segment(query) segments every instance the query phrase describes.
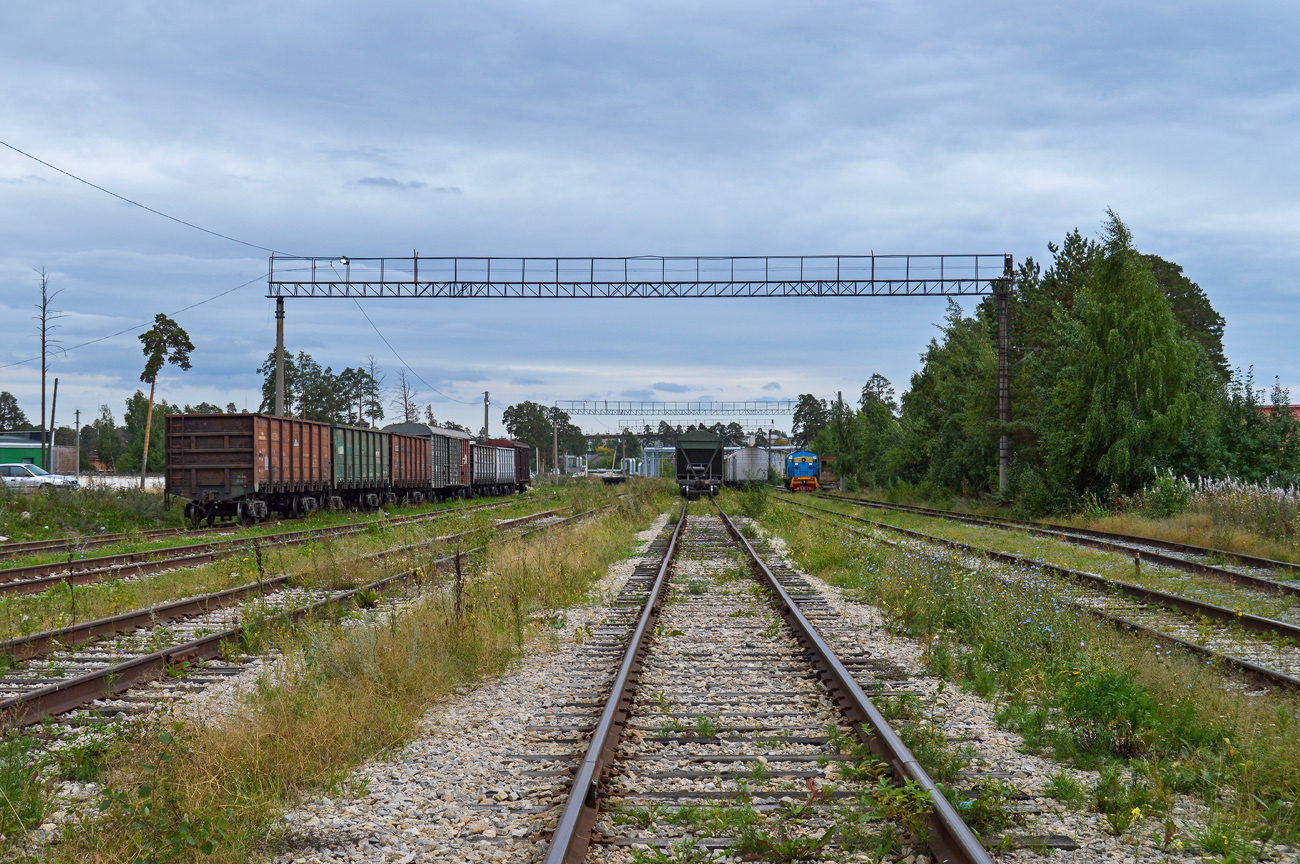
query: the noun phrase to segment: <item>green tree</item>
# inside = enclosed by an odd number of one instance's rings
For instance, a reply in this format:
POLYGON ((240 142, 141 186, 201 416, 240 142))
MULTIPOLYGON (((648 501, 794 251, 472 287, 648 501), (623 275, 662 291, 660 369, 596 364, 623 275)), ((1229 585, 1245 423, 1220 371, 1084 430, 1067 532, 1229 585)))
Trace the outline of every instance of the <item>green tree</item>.
POLYGON ((118 463, 124 450, 124 445, 113 414, 108 405, 102 403, 99 416, 91 425, 94 437, 93 446, 97 458, 111 471, 118 471, 118 463))
POLYGON ((861 410, 866 411, 877 406, 883 407, 891 413, 896 413, 898 409, 894 390, 888 379, 875 372, 868 380, 864 386, 859 401, 861 410))
POLYGON ((1226 381, 1230 374, 1222 343, 1225 320, 1212 306, 1202 288, 1184 275, 1182 266, 1152 254, 1142 256, 1153 275, 1160 289, 1170 301, 1175 315, 1189 336, 1201 346, 1213 366, 1226 381))
POLYGON ((20 431, 29 429, 30 425, 25 414, 21 409, 15 397, 8 391, 1 391, 0 396, 0 430, 20 431))
POLYGON ((201 402, 193 406, 186 404, 183 408, 183 413, 188 414, 218 414, 223 413, 221 408, 214 404, 202 400, 201 402))
POLYGON ((154 436, 149 440, 147 462, 142 458, 145 452, 146 428, 152 425, 163 425, 167 413, 179 413, 175 407, 161 400, 150 409, 149 400, 142 391, 137 390, 125 403, 126 409, 123 420, 125 441, 116 463, 119 469, 129 472, 161 472, 165 463, 165 436, 154 436))
MULTIPOLYGON (((170 363, 185 371, 191 368, 189 357, 194 348, 186 332, 174 321, 162 313, 158 313, 151 329, 139 336, 147 362, 139 380, 150 384, 149 409, 146 415, 142 451, 149 454, 150 433, 152 428, 154 399, 157 378, 164 364, 170 363)), ((140 487, 145 488, 147 460, 142 460, 140 487)))
POLYGON ((806 446, 815 439, 822 429, 826 427, 829 417, 827 406, 811 394, 801 394, 798 399, 793 417, 793 430, 794 440, 801 446, 806 446))
POLYGON ((1077 295, 1071 325, 1063 331, 1063 341, 1050 362, 1054 381, 1040 434, 1051 475, 1059 485, 1077 492, 1115 487, 1126 494, 1144 486, 1159 468, 1167 468, 1202 406, 1200 388, 1193 386, 1204 352, 1188 338, 1145 260, 1133 248, 1131 234, 1118 216, 1108 210, 1109 219, 1103 237, 1103 257, 1096 263, 1082 292, 1077 295))

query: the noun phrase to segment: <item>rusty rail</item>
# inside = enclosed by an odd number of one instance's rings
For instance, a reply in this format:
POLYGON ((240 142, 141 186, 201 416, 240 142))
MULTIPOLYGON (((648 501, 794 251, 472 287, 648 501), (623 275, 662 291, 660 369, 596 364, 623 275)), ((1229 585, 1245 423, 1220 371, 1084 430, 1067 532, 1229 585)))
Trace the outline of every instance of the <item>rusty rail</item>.
POLYGON ((546 864, 582 864, 591 840, 591 831, 598 815, 600 787, 626 725, 631 701, 649 645, 648 637, 660 613, 669 572, 686 519, 687 504, 684 504, 655 580, 651 588, 611 689, 611 694, 593 734, 587 753, 577 771, 566 803, 544 860, 546 864))
MULTIPOLYGON (((113 666, 68 679, 0 701, 0 728, 27 726, 53 715, 67 712, 95 700, 114 696, 193 664, 221 657, 230 645, 234 644, 244 635, 244 626, 237 625, 198 639, 135 658, 113 666)), ((377 580, 364 586, 337 593, 306 606, 280 613, 272 620, 295 623, 315 615, 323 610, 350 602, 361 592, 379 592, 424 576, 419 567, 377 580)), ((615 506, 609 504, 506 538, 512 540, 565 524, 570 524, 615 506)), ((431 565, 438 567, 452 566, 462 554, 472 554, 485 550, 487 545, 436 559, 431 565)))
POLYGON ((978 838, 961 819, 955 810, 843 664, 749 542, 715 501, 715 505, 729 532, 744 548, 754 569, 776 596, 777 609, 799 641, 812 656, 827 688, 843 712, 876 755, 892 767, 896 780, 910 780, 929 793, 934 808, 929 818, 933 849, 939 864, 993 864, 993 860, 978 838))
POLYGON ((504 506, 514 502, 506 501, 400 517, 382 522, 370 520, 335 526, 227 539, 145 551, 0 569, 0 593, 38 593, 56 585, 85 584, 181 567, 207 563, 257 542, 263 549, 308 542, 316 538, 347 536, 362 532, 374 525, 400 526, 432 521, 461 513, 504 506))
MULTIPOLYGON (((1300 565, 1241 553, 1151 538, 1002 517, 986 516, 908 505, 891 504, 848 496, 822 493, 824 497, 874 509, 889 510, 1004 530, 1021 530, 1031 535, 1051 538, 1072 544, 1105 550, 1132 553, 1140 547, 1152 547, 1189 555, 1214 556, 1233 561, 1239 565, 1300 575, 1300 565)), ((1185 571, 1222 578, 1230 582, 1243 584, 1267 593, 1300 596, 1300 586, 1230 570, 1226 568, 1174 555, 1168 555, 1142 548, 1141 555, 1146 561, 1185 571)))
MULTIPOLYGON (((1237 612, 1215 605, 1043 562, 1017 555, 983 548, 835 511, 778 498, 783 503, 793 507, 828 514, 882 528, 915 538, 1007 563, 1038 568, 1062 577, 1118 593, 1133 599, 1192 615, 1198 615, 1228 626, 1237 626, 1266 635, 1278 635, 1294 639, 1300 638, 1300 628, 1285 622, 1237 612)), ((1120 629, 1168 641, 1189 651, 1236 669, 1252 679, 1268 686, 1280 686, 1300 691, 1300 678, 1247 660, 1220 652, 1181 638, 1071 600, 1070 604, 1106 621, 1120 629)))

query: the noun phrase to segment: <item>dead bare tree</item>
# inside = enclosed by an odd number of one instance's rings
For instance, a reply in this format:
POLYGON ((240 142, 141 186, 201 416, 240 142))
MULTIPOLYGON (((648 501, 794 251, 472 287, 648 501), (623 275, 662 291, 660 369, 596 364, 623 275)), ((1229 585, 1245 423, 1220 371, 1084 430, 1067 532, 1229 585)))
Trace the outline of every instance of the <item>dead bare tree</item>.
POLYGON ((42 468, 51 469, 49 454, 46 453, 48 429, 46 414, 46 384, 49 355, 60 350, 61 341, 51 335, 61 327, 53 322, 68 316, 60 311, 52 309, 51 305, 58 295, 62 293, 62 289, 51 292, 49 288, 50 277, 45 267, 35 271, 39 275, 40 301, 35 307, 39 314, 32 319, 38 321, 41 345, 41 420, 42 468))
POLYGON ((416 392, 406 375, 406 369, 399 370, 398 383, 394 390, 393 406, 401 411, 404 422, 419 422, 419 407, 415 400, 416 392))

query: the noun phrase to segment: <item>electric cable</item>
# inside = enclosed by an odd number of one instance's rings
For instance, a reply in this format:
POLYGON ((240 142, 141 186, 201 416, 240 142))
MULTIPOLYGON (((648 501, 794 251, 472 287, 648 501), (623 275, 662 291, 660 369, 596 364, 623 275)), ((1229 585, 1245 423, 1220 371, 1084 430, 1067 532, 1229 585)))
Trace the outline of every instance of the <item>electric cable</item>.
MULTIPOLYGON (((169 317, 178 315, 184 312, 205 304, 252 284, 261 281, 264 277, 260 274, 246 282, 170 313, 169 317)), ((66 349, 60 349, 59 353, 65 354, 76 349, 100 342, 149 326, 154 322, 144 322, 70 347, 66 349)), ((32 357, 2 365, 0 365, 0 369, 3 369, 39 360, 41 356, 32 357)))
POLYGON ((245 241, 211 230, 160 211, 107 189, 45 161, 4 141, 0 140, 1 145, 57 172, 122 201, 174 222, 235 243, 279 255, 289 255, 273 249, 245 241))

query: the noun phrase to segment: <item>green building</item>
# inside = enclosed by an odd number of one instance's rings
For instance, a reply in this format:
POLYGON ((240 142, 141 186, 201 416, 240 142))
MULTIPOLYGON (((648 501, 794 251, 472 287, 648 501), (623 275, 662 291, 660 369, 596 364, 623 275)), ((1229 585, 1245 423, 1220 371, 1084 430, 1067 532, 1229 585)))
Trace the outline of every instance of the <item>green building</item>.
POLYGON ((38 431, 0 431, 0 464, 21 463, 33 464, 45 468, 40 438, 42 433, 38 431))

